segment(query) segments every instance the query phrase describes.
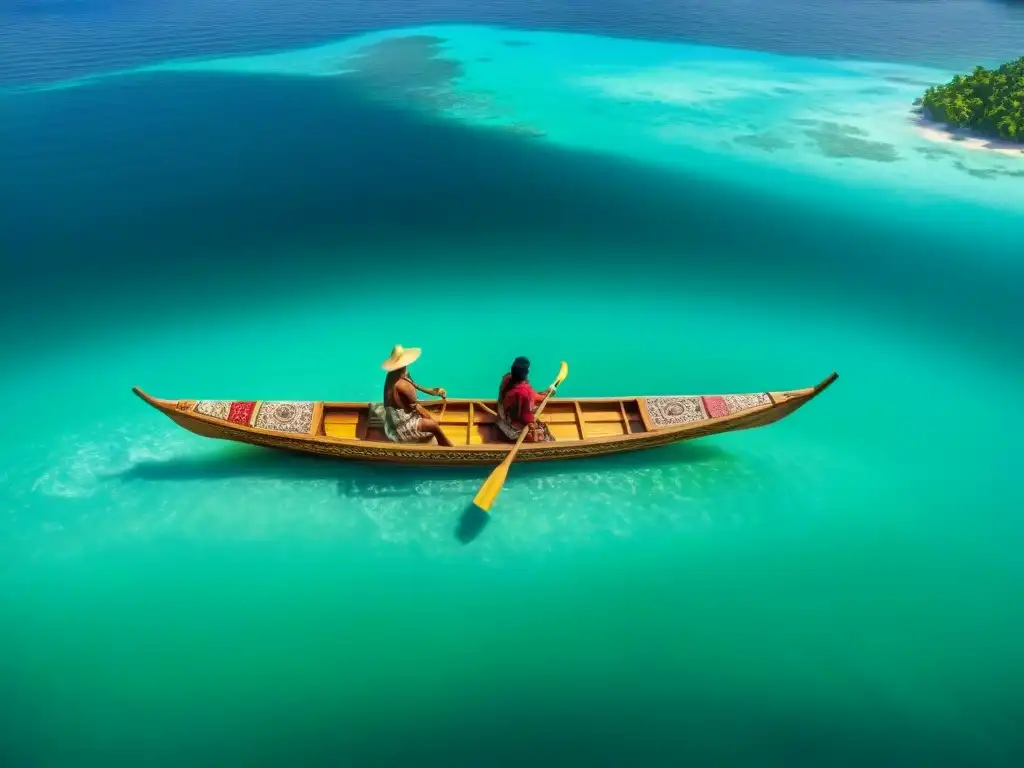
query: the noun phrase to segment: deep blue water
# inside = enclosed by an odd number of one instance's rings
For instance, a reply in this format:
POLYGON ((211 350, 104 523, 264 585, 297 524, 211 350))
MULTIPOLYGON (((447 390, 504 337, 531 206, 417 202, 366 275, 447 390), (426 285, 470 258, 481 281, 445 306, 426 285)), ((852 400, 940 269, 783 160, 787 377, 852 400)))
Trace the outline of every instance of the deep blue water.
POLYGON ((173 4, 156 0, 15 0, 0 12, 0 50, 15 51, 0 66, 0 84, 67 78, 103 69, 128 67, 152 60, 298 47, 370 30, 439 22, 466 22, 681 41, 800 54, 868 58, 960 67, 1017 57, 1024 42, 1024 7, 1011 0, 865 0, 840 6, 830 0, 733 0, 712 4, 702 0, 637 4, 629 0, 597 3, 541 0, 469 2, 462 0, 417 0, 411 3, 393 2, 311 0, 301 3, 248 0, 222 4, 191 0, 173 4))
MULTIPOLYGON (((959 260, 944 256, 974 248, 977 210, 939 199, 907 210, 899 220, 873 222, 853 239, 832 236, 856 226, 857 208, 818 210, 811 202, 736 188, 726 181, 681 175, 583 151, 564 151, 431 120, 366 100, 362 93, 333 82, 254 76, 137 75, 82 89, 21 95, 0 104, 7 140, 0 147, 0 160, 15 182, 3 205, 4 281, 9 293, 0 313, 17 314, 25 307, 62 306, 63 312, 38 312, 32 332, 49 333, 51 349, 90 332, 90 324, 130 323, 134 313, 209 307, 223 289, 254 290, 258 265, 275 262, 286 247, 296 268, 344 264, 362 279, 374 273, 376 265, 345 257, 370 244, 392 249, 417 264, 422 244, 457 240, 451 258, 475 261, 503 243, 524 240, 573 243, 547 271, 574 275, 592 258, 583 246, 644 250, 654 262, 679 263, 678 246, 663 233, 682 230, 693 252, 715 253, 746 275, 807 294, 856 288, 875 309, 1002 350, 1015 348, 1019 284, 999 278, 1000 259, 959 260), (203 278, 183 290, 172 278, 201 268, 203 278), (89 311, 100 296, 118 297, 109 314, 89 311), (827 260, 806 257, 824 247, 836 258, 827 260), (912 215, 916 236, 905 236, 912 215), (69 328, 67 313, 83 318, 69 328)), ((1012 231, 1014 212, 984 211, 987 229, 1012 231)), ((721 270, 723 262, 702 258, 687 265, 688 280, 721 270)), ((7 335, 4 346, 36 348, 35 333, 7 335)))

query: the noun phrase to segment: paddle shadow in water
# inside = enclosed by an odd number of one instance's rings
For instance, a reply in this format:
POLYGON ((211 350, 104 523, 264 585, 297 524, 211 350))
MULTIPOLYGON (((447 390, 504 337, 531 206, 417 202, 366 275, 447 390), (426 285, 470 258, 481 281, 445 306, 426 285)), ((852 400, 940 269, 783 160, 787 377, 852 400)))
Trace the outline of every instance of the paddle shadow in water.
MULTIPOLYGON (((661 466, 729 461, 733 460, 732 455, 711 443, 684 443, 648 450, 608 457, 599 457, 562 462, 527 463, 514 466, 509 475, 516 474, 520 477, 581 475, 599 471, 611 474, 620 471, 661 466)), ((483 532, 491 518, 491 514, 482 510, 470 501, 460 518, 455 530, 455 537, 463 544, 471 543, 483 532)), ((480 473, 481 485, 488 475, 480 473)))

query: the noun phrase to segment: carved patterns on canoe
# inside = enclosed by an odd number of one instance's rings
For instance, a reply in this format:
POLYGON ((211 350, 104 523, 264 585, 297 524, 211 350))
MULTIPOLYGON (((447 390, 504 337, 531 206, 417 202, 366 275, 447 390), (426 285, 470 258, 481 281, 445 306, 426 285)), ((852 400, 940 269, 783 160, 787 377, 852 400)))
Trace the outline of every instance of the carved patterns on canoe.
POLYGON ((682 397, 676 396, 674 397, 649 397, 645 399, 647 410, 650 417, 652 426, 656 428, 665 428, 705 420, 709 418, 699 396, 688 396, 682 397))
POLYGON ((766 393, 757 393, 755 394, 725 395, 723 398, 727 405, 730 416, 731 415, 740 411, 772 403, 770 396, 766 393))
POLYGON ((229 421, 268 430, 306 434, 311 433, 315 404, 311 401, 241 401, 219 400, 198 400, 193 407, 194 412, 224 421, 229 421))
POLYGON ((644 399, 652 426, 657 429, 680 426, 706 420, 715 417, 735 414, 745 410, 772 402, 766 392, 753 394, 730 395, 709 397, 701 396, 674 396, 648 397, 644 399), (719 401, 725 412, 721 413, 717 407, 710 411, 707 400, 719 401))
POLYGON ((280 402, 265 402, 261 404, 252 425, 258 428, 286 432, 309 433, 312 427, 314 408, 314 403, 310 401, 284 401, 280 402))
POLYGON ((223 420, 227 420, 230 409, 231 401, 221 400, 201 400, 196 402, 194 407, 194 411, 199 414, 223 420))

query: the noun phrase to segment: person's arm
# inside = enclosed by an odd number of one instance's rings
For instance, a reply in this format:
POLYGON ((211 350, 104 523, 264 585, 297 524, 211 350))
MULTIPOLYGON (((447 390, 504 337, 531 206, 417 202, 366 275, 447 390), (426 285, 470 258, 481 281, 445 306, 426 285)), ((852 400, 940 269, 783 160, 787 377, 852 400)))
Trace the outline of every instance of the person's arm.
POLYGON ((444 389, 439 387, 433 388, 426 388, 419 385, 409 377, 408 379, 409 383, 416 389, 426 394, 439 397, 444 397, 446 393, 444 389))
POLYGON ((419 407, 416 396, 415 391, 418 387, 410 381, 399 381, 396 385, 396 392, 400 393, 405 404, 404 411, 409 412, 418 411, 419 407))
POLYGON ((533 399, 534 405, 539 405, 549 393, 554 394, 555 389, 551 385, 543 391, 539 392, 533 391, 533 399))

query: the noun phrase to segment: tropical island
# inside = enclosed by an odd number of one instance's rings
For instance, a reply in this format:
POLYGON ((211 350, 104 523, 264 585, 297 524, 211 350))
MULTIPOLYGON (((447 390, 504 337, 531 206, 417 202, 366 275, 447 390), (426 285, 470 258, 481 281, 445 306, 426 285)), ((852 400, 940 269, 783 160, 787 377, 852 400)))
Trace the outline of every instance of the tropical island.
POLYGON ((1024 144, 1024 56, 993 69, 977 66, 970 75, 957 75, 949 83, 928 88, 922 98, 916 103, 927 118, 955 129, 967 129, 980 136, 1024 144))

